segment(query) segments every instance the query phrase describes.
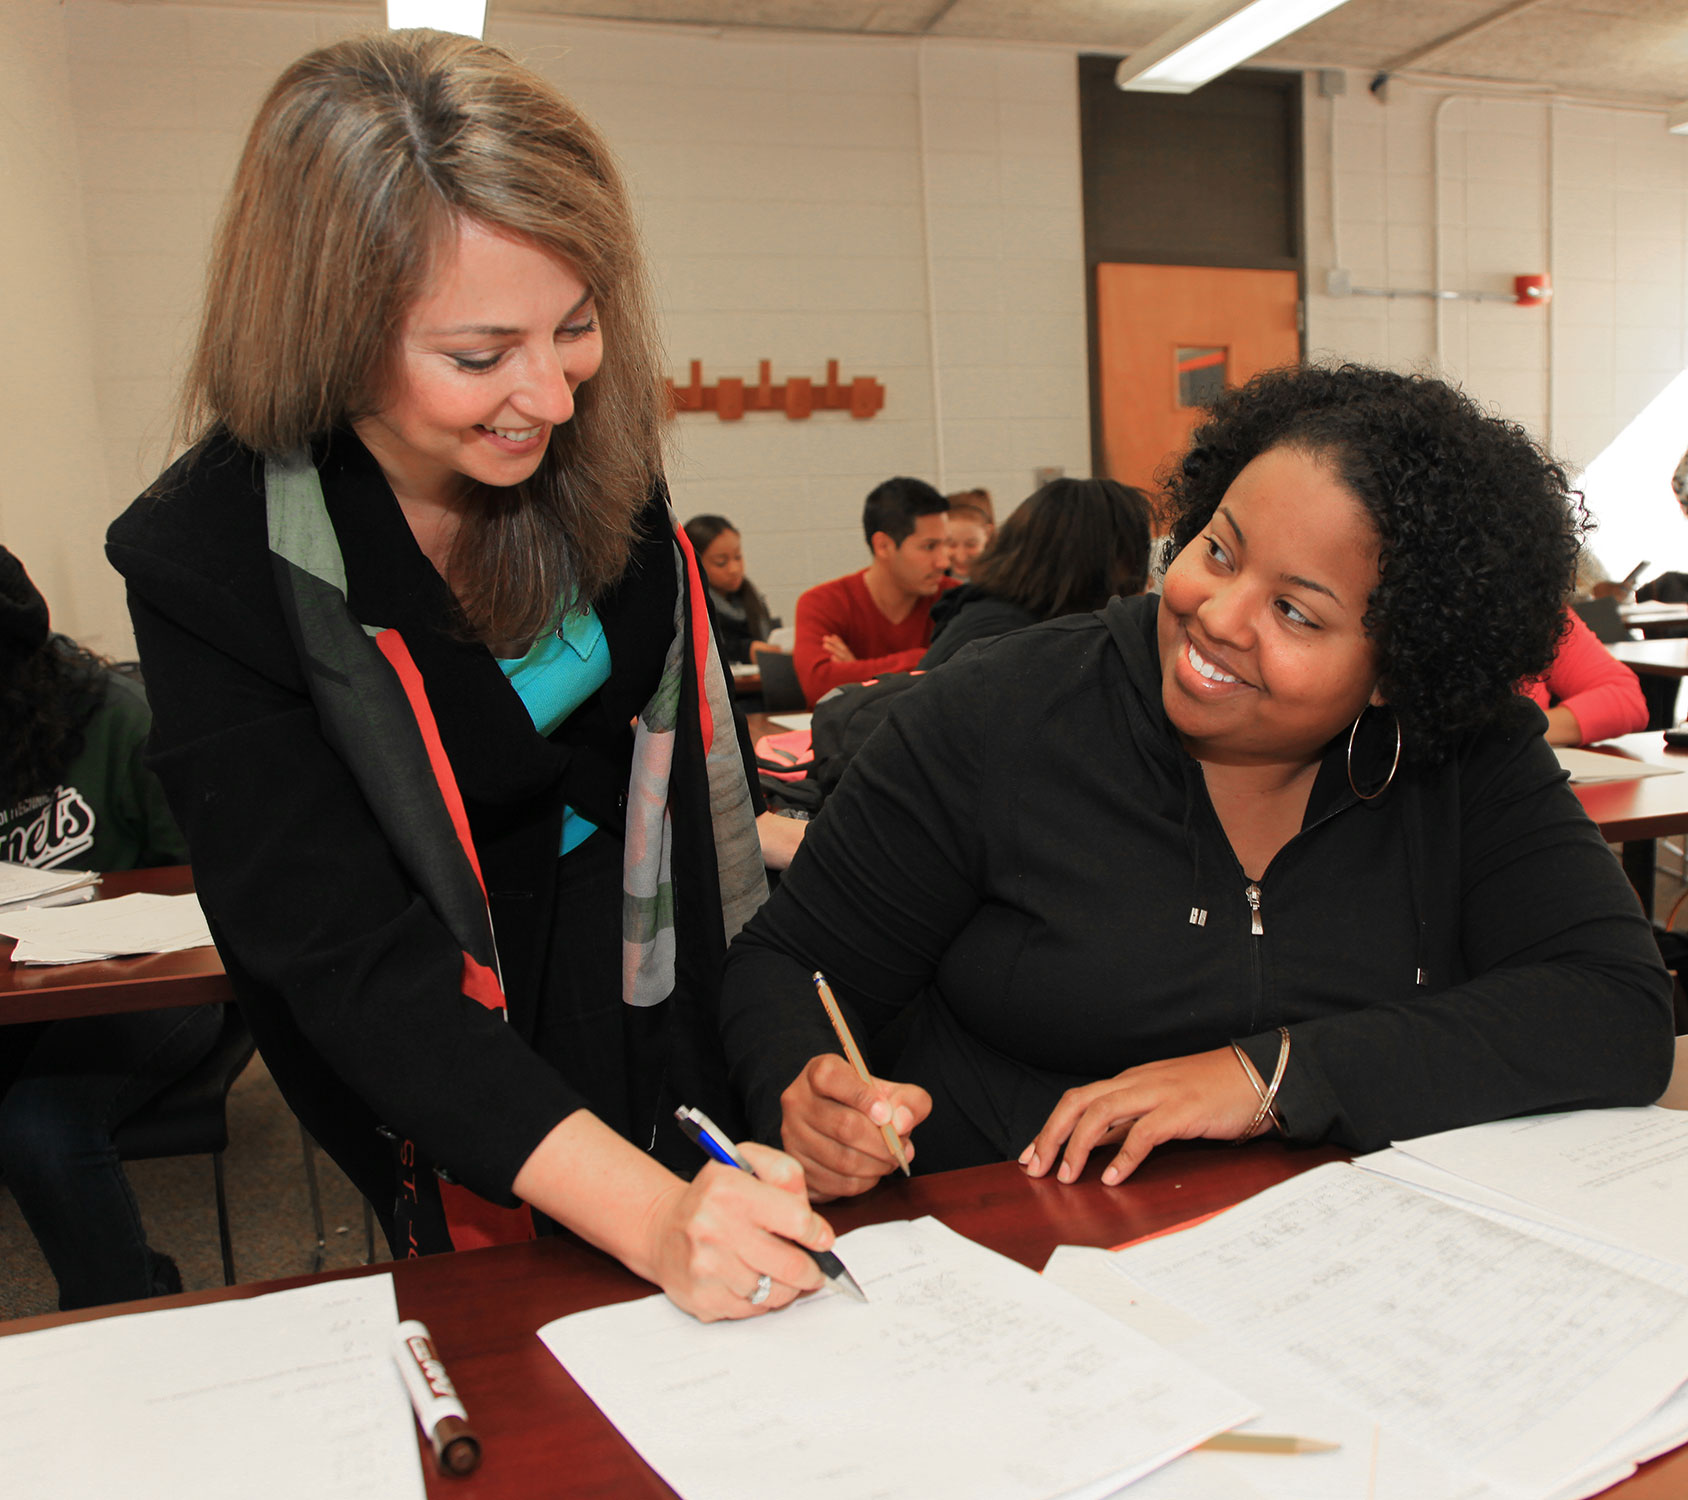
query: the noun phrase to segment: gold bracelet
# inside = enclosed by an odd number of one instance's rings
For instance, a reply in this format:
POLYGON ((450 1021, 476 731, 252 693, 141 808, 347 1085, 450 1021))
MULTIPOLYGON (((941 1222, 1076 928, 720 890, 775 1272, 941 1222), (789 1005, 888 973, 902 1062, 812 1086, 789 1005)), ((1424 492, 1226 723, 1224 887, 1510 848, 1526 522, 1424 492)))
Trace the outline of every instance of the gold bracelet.
POLYGON ((1286 1070, 1291 1044, 1287 1027, 1279 1026, 1280 1050, 1272 1079, 1263 1093, 1256 1079, 1254 1069, 1247 1062, 1246 1056, 1234 1040, 1231 1045, 1244 1065, 1244 1070, 1260 1101, 1260 1106, 1244 1133, 1236 1138, 1238 1142, 1246 1141, 1259 1134, 1268 1120, 1281 1133, 1285 1133, 1282 1120, 1275 1108, 1275 1100, 1286 1070))

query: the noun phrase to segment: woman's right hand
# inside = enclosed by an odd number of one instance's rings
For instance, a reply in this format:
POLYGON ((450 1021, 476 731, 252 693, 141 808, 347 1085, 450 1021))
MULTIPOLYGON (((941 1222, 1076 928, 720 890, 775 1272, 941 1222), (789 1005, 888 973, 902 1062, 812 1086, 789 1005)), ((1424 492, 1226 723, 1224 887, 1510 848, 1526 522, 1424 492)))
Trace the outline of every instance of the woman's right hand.
POLYGON ((754 1166, 756 1176, 711 1161, 690 1184, 678 1180, 651 1204, 649 1231, 655 1280, 676 1304, 702 1321, 744 1318, 775 1311, 826 1280, 802 1245, 818 1251, 831 1248, 836 1237, 828 1224, 809 1205, 803 1168, 784 1153, 753 1143, 739 1143, 738 1150, 754 1166), (764 1273, 771 1279, 770 1293, 759 1305, 749 1301, 764 1273))
POLYGON ((880 1127, 889 1123, 901 1139, 905 1154, 912 1159, 911 1131, 931 1113, 931 1096, 919 1086, 874 1079, 864 1084, 842 1056, 830 1052, 812 1058, 782 1094, 782 1139, 786 1150, 802 1166, 813 1201, 861 1194, 898 1167, 880 1127))

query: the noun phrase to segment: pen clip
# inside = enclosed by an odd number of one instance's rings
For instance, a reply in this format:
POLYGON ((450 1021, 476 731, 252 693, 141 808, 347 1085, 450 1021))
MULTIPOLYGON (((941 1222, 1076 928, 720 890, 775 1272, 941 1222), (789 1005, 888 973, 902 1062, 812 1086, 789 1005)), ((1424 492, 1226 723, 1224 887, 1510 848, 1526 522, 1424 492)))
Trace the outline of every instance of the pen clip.
POLYGON ((700 1110, 683 1106, 675 1109, 675 1118, 684 1132, 704 1151, 718 1162, 756 1175, 750 1163, 740 1155, 727 1135, 700 1110))

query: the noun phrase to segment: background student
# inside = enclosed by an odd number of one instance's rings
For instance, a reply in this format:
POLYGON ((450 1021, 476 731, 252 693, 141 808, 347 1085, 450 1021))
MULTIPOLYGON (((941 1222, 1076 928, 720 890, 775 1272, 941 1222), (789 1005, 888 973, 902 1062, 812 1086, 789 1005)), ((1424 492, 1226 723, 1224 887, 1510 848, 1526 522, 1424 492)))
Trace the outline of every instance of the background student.
POLYGON ((1142 491, 1108 479, 1059 479, 1038 490, 1010 515, 964 585, 943 595, 932 605, 933 642, 919 663, 927 670, 949 659, 964 645, 1045 620, 1100 609, 1113 597, 1141 593, 1147 579, 1150 510, 1142 491))
POLYGON ((1565 630, 1546 673, 1525 681, 1519 689, 1545 712, 1548 744, 1573 746, 1590 744, 1647 728, 1648 707, 1636 673, 1612 654, 1573 610, 1565 609, 1565 630))
POLYGON ((1562 472, 1524 434, 1438 381, 1347 366, 1272 372, 1218 398, 1170 485, 1175 552, 1163 590, 1003 636, 932 672, 860 751, 774 897, 732 946, 722 1010, 729 1058, 758 1134, 797 1155, 815 1193, 861 1193, 894 1167, 878 1122, 912 1138, 917 1172, 1017 1158, 1032 1175, 1074 1180, 1094 1147, 1109 1148, 1103 1183, 1119 1182, 1158 1143, 1178 1137, 1234 1140, 1265 1131, 1369 1151, 1393 1139, 1537 1111, 1651 1102, 1664 1089, 1673 1061, 1669 979, 1630 885, 1558 770, 1537 710, 1513 689, 1551 661, 1583 524, 1562 472), (901 1019, 906 1040, 864 1087, 838 1051, 808 976, 821 969, 866 1038, 901 1019))
POLYGON ((780 623, 772 617, 762 595, 746 576, 740 532, 724 516, 698 515, 685 522, 685 531, 703 574, 727 659, 734 662, 752 662, 761 651, 776 649, 767 645, 770 631, 780 623))
POLYGON ((810 588, 800 596, 796 606, 794 660, 800 684, 811 707, 831 687, 915 667, 931 638, 930 608, 936 595, 955 585, 945 575, 948 559, 946 515, 948 503, 936 489, 917 478, 897 477, 877 485, 864 502, 863 529, 873 559, 867 568, 810 588))
MULTIPOLYGON (((220 1031, 221 1007, 202 1005, 0 1027, 0 1171, 58 1283, 60 1308, 66 1310, 181 1291, 182 1280, 172 1257, 149 1246, 140 1211, 113 1141, 117 1127, 205 1057, 220 1031)), ((156 779, 142 762, 151 719, 143 689, 69 640, 50 632, 48 606, 15 556, 0 547, 0 694, 8 732, 0 749, 0 859, 39 868, 67 867, 106 871, 182 863, 187 851, 156 779)))
POLYGON ((694 607, 702 582, 685 561, 661 477, 663 391, 633 212, 607 145, 562 97, 498 49, 463 37, 413 30, 337 42, 286 69, 254 122, 220 229, 184 403, 193 449, 111 527, 107 551, 124 576, 156 715, 156 765, 192 850, 197 886, 224 961, 275 1079, 296 1113, 375 1206, 399 1256, 525 1237, 563 1225, 614 1255, 701 1318, 738 1317, 781 1305, 821 1279, 801 1248, 830 1242, 790 1159, 756 1148, 762 1179, 710 1165, 688 1184, 698 1154, 671 1121, 682 1099, 731 1126, 714 1018, 724 944, 765 894, 760 852, 724 669, 694 607))
POLYGON ((949 560, 948 575, 964 583, 969 577, 974 563, 993 538, 996 529, 984 511, 970 504, 952 501, 948 513, 947 543, 949 560))

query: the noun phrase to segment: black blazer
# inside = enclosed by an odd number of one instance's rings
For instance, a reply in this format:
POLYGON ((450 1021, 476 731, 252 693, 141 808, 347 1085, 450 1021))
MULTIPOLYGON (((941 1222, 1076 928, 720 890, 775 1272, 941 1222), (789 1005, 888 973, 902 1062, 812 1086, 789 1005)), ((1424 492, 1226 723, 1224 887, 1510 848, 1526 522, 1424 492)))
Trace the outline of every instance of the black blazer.
MULTIPOLYGON (((155 716, 152 759, 189 843, 197 887, 232 982, 278 1085, 313 1135, 376 1204, 392 1201, 392 1151, 377 1126, 413 1139, 424 1156, 485 1197, 508 1203, 514 1174, 552 1127, 589 1101, 536 1046, 558 916, 553 899, 564 805, 620 833, 631 754, 631 721, 656 685, 673 627, 676 584, 666 496, 653 492, 626 575, 597 606, 611 650, 611 680, 547 740, 486 648, 452 634, 450 591, 417 546, 379 467, 352 433, 341 432, 317 446, 318 468, 346 567, 349 605, 363 623, 399 628, 421 674, 467 810, 491 905, 509 1008, 507 1022, 461 995, 462 952, 407 881, 344 763, 322 734, 278 599, 266 534, 262 458, 224 438, 175 466, 110 527, 107 555, 124 578, 155 716)), ((671 788, 679 960, 672 1045, 683 1086, 724 1108, 714 1010, 723 942, 700 730, 695 711, 682 719, 671 788)), ((697 698, 688 649, 684 702, 697 698)))

